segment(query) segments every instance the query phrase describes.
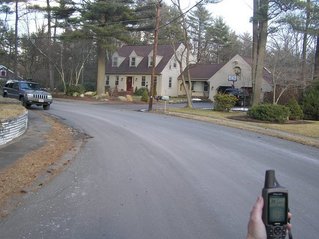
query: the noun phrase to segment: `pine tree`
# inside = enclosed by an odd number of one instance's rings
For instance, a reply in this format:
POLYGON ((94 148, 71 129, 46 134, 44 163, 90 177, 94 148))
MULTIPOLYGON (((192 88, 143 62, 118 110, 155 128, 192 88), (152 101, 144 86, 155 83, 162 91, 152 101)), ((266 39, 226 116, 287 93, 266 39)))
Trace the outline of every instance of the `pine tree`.
POLYGON ((105 74, 106 50, 112 50, 114 47, 116 42, 119 41, 125 42, 129 41, 130 37, 129 31, 132 26, 136 24, 135 12, 132 7, 134 2, 130 0, 96 0, 92 2, 85 2, 81 10, 81 17, 80 21, 82 25, 82 30, 88 37, 92 37, 96 42, 97 46, 97 94, 100 95, 105 92, 105 74))

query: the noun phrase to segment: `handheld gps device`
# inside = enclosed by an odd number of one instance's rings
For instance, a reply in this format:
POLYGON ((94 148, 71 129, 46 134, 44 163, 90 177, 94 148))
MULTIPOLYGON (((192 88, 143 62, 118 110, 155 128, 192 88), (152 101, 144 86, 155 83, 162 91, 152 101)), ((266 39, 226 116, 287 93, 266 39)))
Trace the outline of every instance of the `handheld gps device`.
POLYGON ((264 200, 263 215, 262 214, 263 221, 266 227, 267 239, 284 239, 286 236, 287 227, 288 219, 288 190, 280 185, 276 179, 274 170, 267 170, 265 174, 265 180, 264 187, 262 191, 262 195, 264 200))

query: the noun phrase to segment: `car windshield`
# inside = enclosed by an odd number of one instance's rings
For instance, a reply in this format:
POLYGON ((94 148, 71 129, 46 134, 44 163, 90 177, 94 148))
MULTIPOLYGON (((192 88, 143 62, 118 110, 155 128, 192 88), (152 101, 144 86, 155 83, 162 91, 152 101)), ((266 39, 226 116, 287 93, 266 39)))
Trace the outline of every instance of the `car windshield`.
POLYGON ((40 88, 39 84, 33 83, 21 83, 21 88, 27 90, 39 90, 40 88))

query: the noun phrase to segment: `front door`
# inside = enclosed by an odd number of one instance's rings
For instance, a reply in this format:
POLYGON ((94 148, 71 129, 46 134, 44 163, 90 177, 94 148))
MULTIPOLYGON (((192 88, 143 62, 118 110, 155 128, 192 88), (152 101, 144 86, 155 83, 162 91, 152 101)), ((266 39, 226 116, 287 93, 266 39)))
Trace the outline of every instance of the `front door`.
POLYGON ((132 83, 132 77, 127 77, 126 82, 126 87, 127 85, 126 90, 127 91, 129 92, 133 90, 132 83))

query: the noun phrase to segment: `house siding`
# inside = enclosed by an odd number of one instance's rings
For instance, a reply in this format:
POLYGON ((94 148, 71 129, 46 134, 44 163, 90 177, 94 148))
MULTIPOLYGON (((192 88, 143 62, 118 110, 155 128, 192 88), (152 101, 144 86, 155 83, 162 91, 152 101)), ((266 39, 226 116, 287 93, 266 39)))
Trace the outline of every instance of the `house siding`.
MULTIPOLYGON (((147 87, 150 92, 152 67, 150 67, 150 62, 152 54, 152 48, 149 46, 127 46, 127 48, 121 48, 112 55, 112 59, 116 58, 119 64, 115 68, 110 61, 106 68, 106 80, 108 77, 109 81, 108 86, 112 92, 115 87, 116 76, 119 76, 119 83, 117 89, 119 92, 127 90, 126 80, 128 76, 133 78, 132 84, 133 92, 142 87, 147 87), (129 63, 132 57, 135 57, 136 67, 131 67, 129 63), (145 86, 142 86, 142 77, 145 76, 145 86)), ((178 77, 180 74, 180 69, 178 64, 175 60, 175 56, 171 45, 163 45, 159 47, 159 54, 156 58, 156 76, 157 80, 156 87, 156 94, 163 96, 178 96, 178 77), (169 88, 169 82, 171 78, 171 85, 169 88), (177 66, 173 66, 175 62, 177 66)), ((181 43, 177 49, 177 54, 178 56, 184 47, 181 43)), ((185 59, 183 59, 183 64, 185 67, 185 59)))
MULTIPOLYGON (((229 81, 228 78, 229 75, 235 75, 234 69, 237 65, 241 70, 241 73, 238 75, 237 80, 234 84, 234 88, 252 88, 251 71, 251 67, 240 55, 236 55, 208 80, 210 86, 209 95, 209 100, 213 100, 218 91, 218 86, 227 86, 231 87, 233 85, 233 82, 229 81)), ((272 91, 271 85, 265 80, 263 80, 262 87, 262 91, 261 98, 263 98, 264 93, 272 91)))
POLYGON ((161 88, 159 94, 159 95, 164 96, 170 96, 174 97, 178 96, 178 83, 177 79, 180 74, 179 68, 177 64, 175 68, 173 65, 174 59, 175 58, 174 55, 164 69, 162 73, 161 82, 161 88), (171 77, 172 83, 171 87, 169 87, 169 81, 171 77))

